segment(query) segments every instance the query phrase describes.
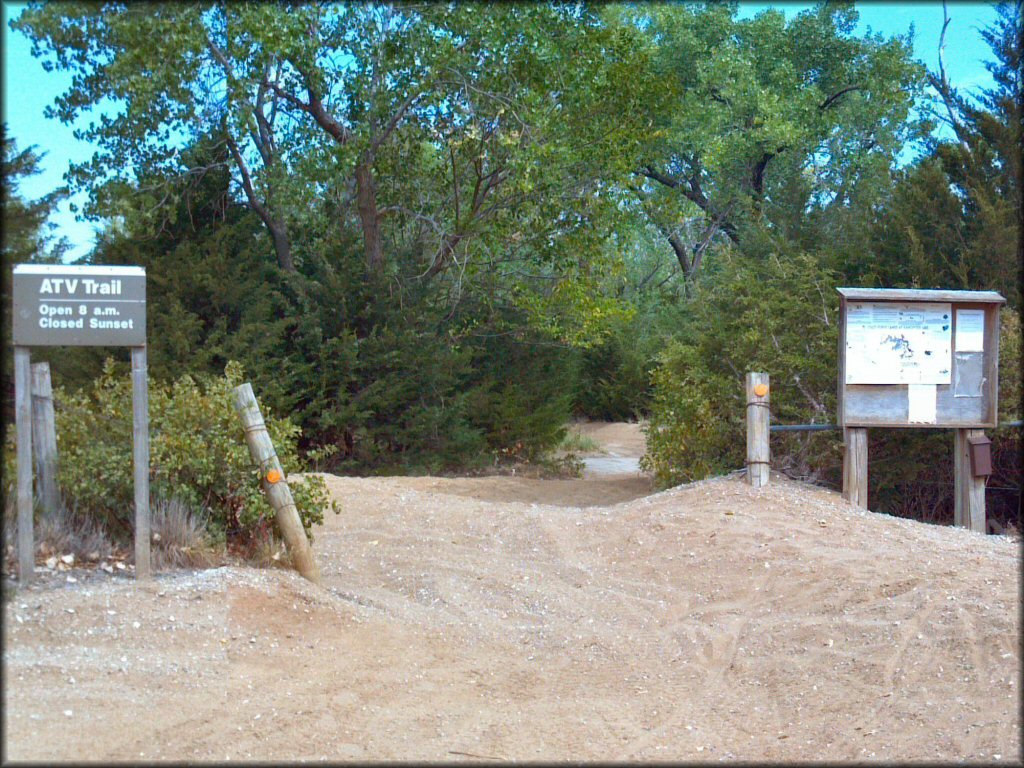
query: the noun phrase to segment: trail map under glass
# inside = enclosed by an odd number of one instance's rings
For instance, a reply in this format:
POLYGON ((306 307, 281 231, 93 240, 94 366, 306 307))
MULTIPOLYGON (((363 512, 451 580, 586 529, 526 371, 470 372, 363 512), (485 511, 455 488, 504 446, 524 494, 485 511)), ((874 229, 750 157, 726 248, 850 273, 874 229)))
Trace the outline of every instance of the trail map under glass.
POLYGON ((950 384, 952 356, 952 311, 950 303, 888 302, 851 302, 847 307, 846 330, 845 384, 950 384))

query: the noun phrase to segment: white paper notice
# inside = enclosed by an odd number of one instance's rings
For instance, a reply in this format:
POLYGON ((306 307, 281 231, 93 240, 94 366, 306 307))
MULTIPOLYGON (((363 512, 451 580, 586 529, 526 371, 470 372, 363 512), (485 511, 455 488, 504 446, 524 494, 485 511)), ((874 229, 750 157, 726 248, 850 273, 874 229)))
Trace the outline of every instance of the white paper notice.
POLYGON ((913 423, 936 423, 937 386, 933 384, 909 384, 908 389, 908 422, 913 423))
POLYGON ((911 302, 852 302, 847 306, 845 376, 846 384, 950 384, 952 361, 952 313, 951 304, 911 302))
POLYGON ((956 316, 955 348, 957 352, 978 351, 984 351, 984 310, 971 310, 957 309, 956 316))

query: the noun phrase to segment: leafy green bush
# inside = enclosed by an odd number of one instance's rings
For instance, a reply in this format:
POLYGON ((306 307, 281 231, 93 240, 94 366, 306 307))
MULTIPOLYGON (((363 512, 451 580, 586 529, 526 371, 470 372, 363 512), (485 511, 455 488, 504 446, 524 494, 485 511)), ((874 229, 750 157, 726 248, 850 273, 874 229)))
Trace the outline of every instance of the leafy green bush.
POLYGON ((573 429, 569 429, 557 448, 558 452, 572 453, 579 454, 579 453, 602 452, 600 444, 591 437, 573 429))
MULTIPOLYGON (((265 526, 274 513, 261 492, 259 475, 251 460, 240 423, 232 404, 230 390, 242 382, 241 366, 229 362, 222 377, 184 375, 173 383, 149 382, 151 494, 155 499, 177 499, 190 508, 208 510, 208 525, 213 535, 245 535, 265 526)), ((90 391, 68 393, 58 388, 54 394, 59 453, 59 484, 67 503, 106 522, 114 530, 128 534, 133 529, 132 392, 130 375, 110 360, 90 391)), ((329 502, 323 478, 307 477, 290 484, 307 535, 314 523, 321 523, 329 502)), ((296 448, 299 429, 286 418, 273 418, 264 408, 267 427, 286 475, 300 470, 296 448)))
POLYGON ((480 340, 474 348, 473 375, 466 380, 469 423, 481 431, 486 441, 486 450, 494 462, 537 462, 559 445, 566 433, 565 425, 570 415, 572 383, 576 374, 574 362, 568 349, 548 342, 538 334, 522 334, 518 337, 500 337, 480 340))
MULTIPOLYGON (((646 431, 647 453, 641 465, 652 471, 662 487, 743 467, 745 458, 745 423, 744 378, 747 371, 764 371, 770 375, 773 420, 779 423, 834 422, 838 300, 834 276, 811 256, 798 254, 757 259, 724 253, 704 277, 686 306, 683 333, 667 346, 653 375, 654 396, 646 431)), ((796 435, 773 438, 773 464, 812 481, 833 468, 839 454, 835 436, 796 435)))
MULTIPOLYGON (((444 286, 408 281, 398 295, 391 277, 366 275, 362 250, 333 231, 321 249, 304 249, 301 274, 287 274, 268 264, 259 248, 260 222, 230 210, 225 223, 211 224, 203 238, 187 231, 153 240, 115 236, 99 243, 96 260, 108 264, 142 264, 149 274, 150 368, 155 378, 170 378, 179 370, 216 375, 229 359, 241 362, 263 405, 285 413, 303 430, 297 447, 327 471, 351 474, 446 472, 483 467, 496 457, 538 455, 558 443, 558 430, 569 416, 561 392, 572 387, 572 378, 562 373, 568 354, 537 333, 522 333, 523 312, 486 306, 464 298, 454 314, 436 295, 444 286)), ((82 385, 99 375, 99 360, 82 357, 81 347, 53 363, 54 381, 82 385)), ((191 219, 182 212, 180 229, 191 219)))
POLYGON ((1021 311, 1003 307, 1000 314, 999 385, 999 409, 1001 421, 1011 421, 1021 419, 1024 406, 1022 379, 1022 332, 1021 311))
POLYGON ((631 421, 645 415, 648 410, 652 391, 650 369, 654 364, 656 345, 653 339, 643 326, 647 318, 638 315, 614 323, 608 336, 600 343, 579 352, 581 362, 578 379, 575 385, 574 408, 576 413, 595 420, 614 421, 631 421))

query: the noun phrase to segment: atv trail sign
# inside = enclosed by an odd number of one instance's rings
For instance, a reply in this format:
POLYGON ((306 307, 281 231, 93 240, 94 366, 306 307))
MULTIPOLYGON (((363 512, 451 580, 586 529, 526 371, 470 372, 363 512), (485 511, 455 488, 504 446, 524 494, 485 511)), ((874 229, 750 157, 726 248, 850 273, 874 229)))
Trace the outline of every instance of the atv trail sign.
POLYGON ((147 578, 151 573, 150 547, 148 389, 146 342, 146 276, 144 268, 136 266, 86 266, 19 264, 14 266, 12 284, 12 339, 14 347, 14 365, 17 447, 17 494, 19 582, 26 585, 34 573, 33 498, 30 346, 131 346, 133 397, 133 449, 135 500, 135 578, 147 578))

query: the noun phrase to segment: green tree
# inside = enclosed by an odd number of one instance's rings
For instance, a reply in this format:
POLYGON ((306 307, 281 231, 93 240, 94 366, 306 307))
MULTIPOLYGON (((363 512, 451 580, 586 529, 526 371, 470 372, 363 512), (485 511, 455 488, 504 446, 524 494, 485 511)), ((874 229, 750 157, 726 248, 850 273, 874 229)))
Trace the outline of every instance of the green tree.
MULTIPOLYGON (((890 285, 999 290, 1013 309, 1020 309, 1020 243, 1021 105, 1024 94, 1021 81, 1021 2, 999 4, 997 22, 981 32, 994 57, 986 64, 996 84, 972 99, 949 86, 941 56, 939 72, 929 74, 940 105, 937 113, 954 134, 952 139, 931 138, 927 153, 919 163, 905 171, 888 207, 892 214, 879 221, 873 247, 879 257, 873 269, 865 269, 868 278, 890 285)), ((855 262, 853 269, 864 268, 855 262)))
POLYGON ((58 263, 69 245, 62 239, 56 239, 52 233, 52 225, 46 222, 66 194, 66 190, 59 189, 37 200, 25 200, 20 193, 19 186, 23 179, 39 174, 42 155, 37 154, 35 145, 19 151, 15 140, 9 136, 5 123, 0 140, 3 146, 3 170, 2 199, 3 221, 3 248, 5 270, 15 263, 31 262, 44 263, 58 263))
POLYGON ((721 243, 741 244, 750 226, 787 230, 813 219, 817 212, 847 207, 863 185, 876 186, 876 177, 887 175, 901 147, 917 126, 908 118, 914 97, 923 84, 923 70, 912 60, 909 38, 852 35, 858 17, 852 3, 824 3, 786 19, 783 11, 768 9, 749 19, 736 19, 736 3, 630 7, 621 14, 621 22, 641 27, 647 40, 640 59, 649 65, 630 74, 633 79, 658 83, 642 107, 651 132, 637 163, 635 188, 644 213, 668 240, 685 276, 696 276, 707 253, 721 243))
MULTIPOLYGON (((0 141, 2 145, 2 210, 3 214, 2 271, 0 278, 0 300, 3 306, 3 326, 8 330, 11 326, 11 272, 16 263, 59 263, 68 246, 64 239, 55 237, 47 220, 64 196, 66 191, 59 189, 37 200, 27 200, 20 194, 19 185, 23 180, 39 173, 39 164, 42 158, 34 145, 19 151, 15 140, 8 135, 7 127, 4 123, 0 141)), ((13 384, 13 354, 11 337, 8 331, 3 338, 4 419, 9 423, 13 420, 14 389, 13 384)))
MULTIPOLYGON (((313 200, 331 199, 336 225, 358 230, 368 272, 378 272, 403 251, 414 261, 412 272, 426 279, 463 264, 469 245, 491 219, 539 210, 537 190, 547 190, 545 179, 559 178, 563 192, 581 197, 587 184, 567 185, 569 160, 556 139, 564 135, 565 102, 605 59, 605 51, 589 41, 599 28, 584 11, 545 4, 501 5, 488 8, 450 4, 379 5, 155 4, 139 8, 110 3, 31 4, 12 25, 33 40, 33 53, 46 57, 45 65, 74 73, 74 83, 49 113, 66 122, 107 103, 118 112, 82 132, 102 148, 91 161, 73 169, 72 183, 91 192, 90 214, 109 213, 112 199, 142 218, 163 214, 165 202, 180 194, 181 184, 207 167, 185 162, 181 149, 204 135, 214 135, 225 145, 241 196, 268 228, 280 268, 295 270, 294 233, 313 200), (144 174, 152 181, 128 194, 127 182, 144 174)), ((606 151, 614 141, 593 141, 606 151)))
MULTIPOLYGON (((92 259, 105 264, 138 264, 147 268, 150 374, 157 380, 174 381, 184 373, 216 375, 230 359, 243 363, 261 400, 302 425, 302 448, 327 447, 333 467, 347 471, 448 470, 514 456, 510 449, 519 444, 518 457, 533 458, 555 442, 569 411, 560 390, 569 391, 569 348, 530 328, 526 311, 503 302, 508 293, 499 275, 454 303, 432 283, 414 283, 402 289, 400 301, 380 300, 395 290, 386 277, 367 275, 357 237, 312 240, 302 270, 288 273, 263 256, 257 243, 262 224, 247 207, 230 202, 228 171, 215 162, 224 149, 212 138, 189 149, 189 163, 211 167, 168 212, 162 230, 147 237, 113 227, 100 237, 92 259)), ((102 372, 103 350, 86 349, 54 360, 55 376, 70 387, 85 387, 102 372)))
MULTIPOLYGON (((647 430, 647 454, 644 460, 662 487, 742 468, 744 461, 745 410, 743 384, 746 371, 766 371, 771 377, 773 418, 780 423, 830 423, 834 419, 838 299, 834 274, 812 255, 782 251, 776 243, 772 252, 752 256, 725 254, 709 267, 682 313, 683 327, 659 357, 653 376, 654 394, 647 430)), ((834 479, 836 451, 819 434, 775 439, 773 449, 778 467, 808 480, 834 479)))

